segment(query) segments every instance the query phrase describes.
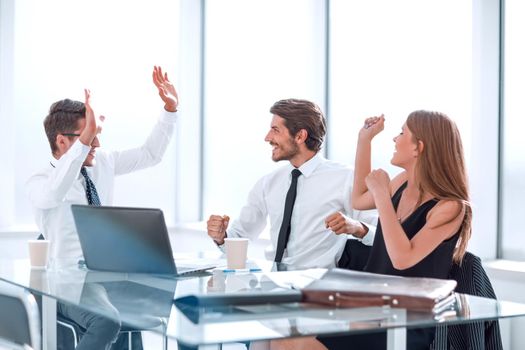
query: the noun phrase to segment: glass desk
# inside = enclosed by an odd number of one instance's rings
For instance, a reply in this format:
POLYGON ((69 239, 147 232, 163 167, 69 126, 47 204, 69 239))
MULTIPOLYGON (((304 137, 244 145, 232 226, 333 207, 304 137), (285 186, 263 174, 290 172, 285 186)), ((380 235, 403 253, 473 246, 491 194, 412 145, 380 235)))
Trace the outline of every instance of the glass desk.
POLYGON ((291 284, 301 287, 323 273, 323 269, 271 272, 276 267, 270 262, 256 262, 262 271, 250 273, 227 273, 218 270, 189 277, 171 278, 149 275, 97 272, 79 268, 59 270, 45 270, 31 269, 27 259, 15 260, 0 259, 0 279, 12 284, 20 286, 42 296, 43 308, 43 349, 56 349, 56 301, 76 305, 92 312, 119 320, 124 324, 140 329, 150 330, 174 339, 181 344, 192 347, 215 344, 322 335, 339 335, 383 329, 388 333, 388 349, 406 349, 406 328, 432 327, 441 324, 454 324, 513 317, 525 316, 525 305, 458 294, 461 306, 457 312, 446 312, 438 316, 428 313, 421 313, 386 307, 352 308, 330 308, 296 302, 292 303, 229 307, 187 308, 173 303, 173 299, 196 294, 221 294, 233 292, 280 291, 289 290, 291 284))

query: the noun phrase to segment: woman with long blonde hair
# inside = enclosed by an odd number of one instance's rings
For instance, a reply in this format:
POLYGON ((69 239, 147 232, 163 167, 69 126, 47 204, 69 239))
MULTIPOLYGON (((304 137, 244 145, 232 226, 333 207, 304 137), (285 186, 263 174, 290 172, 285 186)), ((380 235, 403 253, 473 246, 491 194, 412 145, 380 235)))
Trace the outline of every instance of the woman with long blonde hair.
POLYGON ((369 261, 365 269, 370 272, 385 273, 398 275, 443 278, 447 277, 453 261, 460 262, 465 252, 467 243, 471 234, 471 211, 461 138, 455 123, 443 113, 420 110, 411 113, 402 127, 401 133, 394 138, 395 148, 391 163, 403 169, 401 173, 391 180, 385 171, 380 169, 371 171, 371 140, 384 129, 384 116, 368 118, 360 132, 357 150, 354 183, 352 198, 355 208, 364 209, 377 208, 380 218, 381 232, 376 237, 369 261), (388 254, 381 259, 380 252, 388 254), (436 266, 437 259, 442 263, 436 266))
MULTIPOLYGON (((374 242, 365 271, 377 273, 413 277, 447 278, 453 262, 461 263, 471 232, 471 211, 461 138, 455 123, 443 113, 421 110, 410 113, 399 134, 394 138, 395 150, 391 160, 392 164, 404 170, 391 180, 383 169, 371 170, 371 145, 373 138, 384 129, 384 116, 368 118, 359 133, 355 164, 355 173, 352 200, 355 209, 378 209, 379 221, 374 242)), ((342 344, 346 348, 385 349, 386 335, 382 334, 355 336, 344 339, 321 339, 329 349, 339 348, 342 344)), ((428 349, 434 338, 434 329, 416 329, 408 331, 407 346, 411 349, 428 349)))
MULTIPOLYGON (((391 160, 392 164, 404 170, 392 179, 383 169, 371 170, 371 146, 373 138, 383 130, 385 119, 383 115, 366 119, 363 127, 359 133, 355 164, 355 172, 352 201, 355 210, 378 209, 379 219, 373 246, 365 270, 374 273, 414 277, 447 278, 453 262, 460 263, 471 235, 471 223, 472 217, 461 138, 455 123, 443 113, 421 110, 410 113, 399 134, 394 138, 395 151, 391 160)), ((342 349, 386 349, 386 332, 338 337, 318 337, 320 343, 313 338, 306 338, 300 341, 275 342, 275 348, 342 349)), ((434 329, 414 329, 407 332, 407 349, 428 349, 434 338, 434 329)))

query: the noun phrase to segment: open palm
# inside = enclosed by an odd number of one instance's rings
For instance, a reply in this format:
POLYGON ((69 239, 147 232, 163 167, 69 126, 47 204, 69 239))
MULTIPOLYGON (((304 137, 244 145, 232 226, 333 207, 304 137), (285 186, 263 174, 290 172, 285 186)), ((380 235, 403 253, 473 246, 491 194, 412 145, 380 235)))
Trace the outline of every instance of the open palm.
POLYGON ((165 104, 165 109, 168 111, 173 112, 177 111, 179 101, 177 92, 173 84, 169 81, 167 73, 163 73, 161 66, 155 66, 152 75, 154 84, 158 89, 159 95, 165 104))

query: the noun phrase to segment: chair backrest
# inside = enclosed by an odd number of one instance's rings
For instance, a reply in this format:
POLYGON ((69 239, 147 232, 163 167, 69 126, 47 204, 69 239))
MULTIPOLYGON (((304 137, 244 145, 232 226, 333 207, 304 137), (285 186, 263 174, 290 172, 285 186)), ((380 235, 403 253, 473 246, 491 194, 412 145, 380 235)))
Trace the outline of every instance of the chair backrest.
MULTIPOLYGON (((442 326, 437 328, 435 341, 433 349, 463 349, 498 350, 503 349, 498 320, 494 321, 476 322, 469 324, 465 324, 449 326, 442 326)), ((456 292, 489 298, 496 299, 496 295, 493 289, 491 282, 482 265, 481 259, 477 256, 469 252, 466 252, 460 265, 454 263, 449 274, 449 278, 457 281, 456 292)))
POLYGON ((0 281, 0 346, 9 344, 10 348, 15 348, 40 350, 41 346, 40 325, 39 313, 37 304, 33 296, 27 291, 21 288, 0 281))
POLYGON ((455 292, 497 299, 490 280, 483 267, 481 259, 477 256, 469 252, 466 252, 463 258, 461 265, 454 263, 450 272, 449 278, 456 280, 458 284, 455 292))

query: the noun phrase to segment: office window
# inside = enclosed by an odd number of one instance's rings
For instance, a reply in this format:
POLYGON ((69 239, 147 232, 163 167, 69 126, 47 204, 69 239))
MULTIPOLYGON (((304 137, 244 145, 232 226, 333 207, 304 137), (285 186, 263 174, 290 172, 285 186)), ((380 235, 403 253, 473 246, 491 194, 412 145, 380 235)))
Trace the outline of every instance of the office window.
POLYGON ((373 142, 373 168, 385 168, 393 176, 401 170, 390 165, 394 145, 392 140, 399 132, 409 113, 418 109, 438 110, 447 114, 456 121, 463 139, 473 210, 473 233, 468 249, 485 258, 494 258, 496 253, 497 209, 497 157, 495 150, 497 143, 499 44, 499 3, 491 1, 409 0, 394 1, 378 0, 356 2, 340 0, 332 0, 330 4, 330 110, 328 146, 329 158, 354 165, 357 132, 365 117, 384 113, 386 117, 385 131, 373 142))
POLYGON ((525 107, 523 96, 525 89, 525 52, 522 45, 525 40, 525 24, 523 20, 525 13, 525 2, 518 0, 505 0, 504 45, 504 103, 503 126, 501 137, 502 153, 501 186, 501 223, 502 247, 503 259, 525 260, 525 233, 522 223, 523 212, 525 192, 525 145, 523 138, 525 107))
POLYGON ((472 7, 469 1, 438 0, 432 1, 406 0, 398 1, 381 0, 358 1, 332 0, 330 4, 330 31, 331 35, 330 68, 330 87, 329 154, 331 158, 353 165, 358 131, 366 117, 384 113, 386 119, 385 130, 373 142, 373 167, 387 168, 392 175, 400 170, 389 165, 394 145, 392 140, 399 132, 409 113, 418 109, 438 110, 445 113, 455 120, 461 131, 467 150, 470 142, 472 63, 472 7))
POLYGON ((236 218, 250 190, 259 178, 281 164, 271 162, 271 147, 263 141, 270 127, 271 115, 268 110, 276 100, 293 97, 309 99, 323 106, 325 58, 324 23, 324 2, 296 0, 292 1, 269 0, 246 1, 240 0, 206 1, 205 24, 204 139, 204 219, 210 214, 227 214, 236 218))
MULTIPOLYGON (((15 188, 13 217, 5 221, 11 224, 32 224, 34 220, 24 188, 25 182, 31 173, 44 165, 50 154, 42 123, 52 102, 66 97, 83 101, 83 88, 90 88, 93 94, 93 102, 96 112, 107 117, 101 140, 102 146, 111 149, 122 149, 139 146, 143 143, 163 106, 152 82, 151 73, 154 65, 161 65, 171 73, 172 80, 176 82, 178 42, 179 1, 156 0, 145 2, 113 1, 76 1, 58 0, 46 1, 26 0, 13 2, 14 12, 12 59, 12 102, 12 115, 2 117, 12 119, 13 129, 7 132, 14 134, 12 148, 7 152, 14 152, 14 163, 12 169, 15 188)), ((115 204, 159 207, 164 208, 169 222, 173 222, 174 200, 174 147, 172 143, 163 162, 156 167, 118 178, 115 193, 115 204)))

